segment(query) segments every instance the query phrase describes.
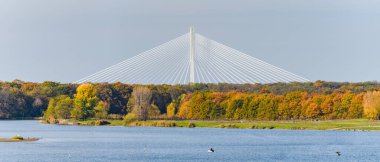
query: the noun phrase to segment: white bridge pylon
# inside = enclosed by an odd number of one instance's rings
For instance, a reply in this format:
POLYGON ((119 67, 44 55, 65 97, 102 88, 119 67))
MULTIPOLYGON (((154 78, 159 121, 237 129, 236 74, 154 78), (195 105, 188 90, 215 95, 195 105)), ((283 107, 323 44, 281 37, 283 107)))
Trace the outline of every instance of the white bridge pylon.
POLYGON ((252 83, 264 83, 291 82, 308 82, 309 80, 258 59, 198 34, 191 27, 190 32, 161 45, 130 58, 79 80, 75 83, 94 82, 108 82, 110 83, 119 82, 131 84, 166 84, 173 85, 178 84, 201 83, 233 83, 237 84, 252 83))

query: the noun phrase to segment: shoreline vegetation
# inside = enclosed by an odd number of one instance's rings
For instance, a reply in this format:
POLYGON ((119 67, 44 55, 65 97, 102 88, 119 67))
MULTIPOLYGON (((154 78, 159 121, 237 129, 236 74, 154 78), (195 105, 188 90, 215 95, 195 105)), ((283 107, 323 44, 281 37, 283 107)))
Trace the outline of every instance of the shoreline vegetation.
MULTIPOLYGON (((149 127, 172 127, 195 128, 224 128, 247 129, 273 129, 296 130, 335 130, 358 131, 380 131, 380 121, 376 120, 361 119, 341 120, 305 120, 283 121, 217 121, 195 120, 155 120, 137 121, 127 122, 124 120, 100 120, 93 119, 89 120, 80 121, 74 120, 62 120, 55 124, 64 125, 71 125, 94 126, 123 126, 134 127, 138 126, 149 127)), ((41 121, 43 123, 47 123, 42 120, 41 121)))
POLYGON ((44 122, 52 124, 110 125, 141 126, 187 127, 236 128, 259 129, 295 129, 299 130, 306 129, 329 130, 378 130, 380 115, 380 82, 365 82, 357 83, 320 81, 300 83, 296 82, 288 83, 254 84, 207 84, 199 83, 179 85, 145 85, 118 83, 99 83, 65 84, 47 81, 42 83, 23 82, 19 80, 11 82, 0 82, 0 119, 25 118, 41 117, 44 122))

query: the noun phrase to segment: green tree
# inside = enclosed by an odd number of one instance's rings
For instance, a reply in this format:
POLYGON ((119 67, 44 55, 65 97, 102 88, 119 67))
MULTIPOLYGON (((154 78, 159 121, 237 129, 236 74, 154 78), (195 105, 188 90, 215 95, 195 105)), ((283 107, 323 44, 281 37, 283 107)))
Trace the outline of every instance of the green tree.
POLYGON ((57 118, 60 119, 69 119, 71 115, 71 113, 70 113, 73 108, 74 104, 73 100, 68 96, 66 95, 60 95, 62 96, 57 96, 56 98, 55 113, 57 118))
POLYGON ((49 102, 47 110, 44 112, 44 116, 43 116, 47 121, 52 122, 56 119, 69 119, 70 117, 70 113, 73 108, 73 101, 69 96, 65 95, 61 95, 50 99, 49 102))
POLYGON ((99 119, 106 119, 108 116, 109 105, 108 103, 103 101, 99 101, 95 107, 94 109, 95 111, 95 117, 99 119))
POLYGON ((49 101, 49 103, 47 109, 44 113, 43 119, 44 118, 48 120, 52 119, 56 119, 57 117, 56 118, 55 108, 56 104, 56 100, 55 98, 51 98, 49 101))

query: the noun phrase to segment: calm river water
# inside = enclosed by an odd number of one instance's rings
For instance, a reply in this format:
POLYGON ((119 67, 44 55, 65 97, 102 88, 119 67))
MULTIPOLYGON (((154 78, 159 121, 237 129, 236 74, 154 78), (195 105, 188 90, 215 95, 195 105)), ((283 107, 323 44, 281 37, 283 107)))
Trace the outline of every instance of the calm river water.
POLYGON ((0 143, 0 162, 23 161, 145 161, 380 161, 380 132, 327 131, 266 130, 231 129, 187 128, 130 127, 113 127, 69 126, 41 124, 37 121, 0 121, 0 137, 10 137, 16 135, 42 138, 38 141, 27 143, 0 143), (206 151, 211 147, 215 149, 214 154, 206 151), (336 151, 341 152, 341 156, 337 156, 336 151))

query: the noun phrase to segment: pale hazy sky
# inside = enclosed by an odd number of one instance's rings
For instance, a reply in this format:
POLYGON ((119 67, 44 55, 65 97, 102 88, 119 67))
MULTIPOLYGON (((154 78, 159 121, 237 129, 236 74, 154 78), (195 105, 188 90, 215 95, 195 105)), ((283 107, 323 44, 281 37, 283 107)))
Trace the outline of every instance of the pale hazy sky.
POLYGON ((197 32, 210 38, 311 80, 346 81, 380 81, 380 0, 223 0, 136 0, 132 1, 126 0, 0 0, 0 80, 10 81, 16 79, 39 82, 47 80, 63 82, 71 82, 138 54, 187 32, 190 25, 195 26, 197 32))

